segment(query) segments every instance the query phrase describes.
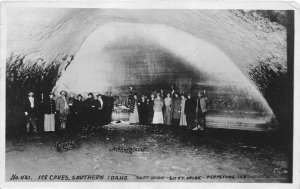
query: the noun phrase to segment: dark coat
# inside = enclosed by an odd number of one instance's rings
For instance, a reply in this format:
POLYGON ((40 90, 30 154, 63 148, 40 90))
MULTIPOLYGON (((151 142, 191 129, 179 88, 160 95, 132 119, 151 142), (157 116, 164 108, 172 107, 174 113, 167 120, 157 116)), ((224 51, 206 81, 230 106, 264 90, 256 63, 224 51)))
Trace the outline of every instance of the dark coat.
POLYGON ((24 99, 23 104, 24 112, 27 112, 28 114, 29 115, 36 116, 37 106, 37 101, 35 97, 34 100, 34 106, 32 109, 31 106, 30 101, 28 97, 24 99))
POLYGON ((94 101, 95 108, 93 109, 95 109, 94 112, 95 110, 94 114, 94 118, 97 123, 101 123, 104 122, 104 112, 105 114, 104 108, 105 104, 104 99, 102 99, 103 103, 102 106, 99 100, 98 99, 94 101))
POLYGON ((76 100, 74 103, 74 109, 75 113, 79 115, 79 114, 82 115, 84 114, 85 110, 85 106, 84 101, 80 100, 82 101, 76 100))
POLYGON ((88 124, 92 124, 96 121, 95 118, 96 113, 95 104, 95 100, 90 98, 89 98, 85 100, 84 103, 86 108, 84 109, 86 109, 85 114, 85 120, 86 120, 88 124))
POLYGON ((174 98, 172 102, 172 119, 180 119, 181 113, 181 99, 179 98, 174 98))
POLYGON ((195 114, 196 112, 196 100, 192 99, 187 99, 185 103, 185 114, 195 114))
POLYGON ((140 99, 138 108, 139 112, 139 119, 141 124, 146 124, 148 120, 148 115, 147 104, 147 100, 144 101, 144 102, 141 100, 140 99))
POLYGON ((56 108, 54 99, 50 99, 50 98, 46 100, 45 99, 44 106, 44 114, 55 114, 56 108))
POLYGON ((85 106, 89 109, 91 110, 93 107, 94 105, 95 107, 95 100, 91 98, 87 98, 84 102, 85 106))
MULTIPOLYGON (((153 112, 154 112, 153 108, 154 104, 154 100, 149 99, 147 102, 147 108, 148 112, 153 112)), ((152 113, 152 114, 153 114, 154 113, 152 113)))
POLYGON ((95 100, 94 103, 94 105, 97 110, 104 110, 104 105, 105 107, 104 103, 105 103, 103 99, 101 100, 103 101, 102 106, 99 100, 95 100))
POLYGON ((147 112, 147 102, 145 99, 144 103, 141 99, 139 102, 139 106, 138 107, 140 112, 147 112))

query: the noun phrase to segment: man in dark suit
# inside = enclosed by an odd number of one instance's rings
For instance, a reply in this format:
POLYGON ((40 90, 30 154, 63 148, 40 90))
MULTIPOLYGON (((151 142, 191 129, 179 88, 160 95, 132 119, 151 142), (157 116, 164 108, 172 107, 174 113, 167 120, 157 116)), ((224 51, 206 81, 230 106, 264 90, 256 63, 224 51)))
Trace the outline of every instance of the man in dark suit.
POLYGON ((208 110, 207 107, 207 102, 208 100, 205 94, 206 93, 205 89, 203 93, 199 92, 198 95, 196 108, 197 120, 197 127, 194 129, 192 130, 198 130, 198 129, 202 130, 206 130, 206 115, 208 110))
POLYGON ((24 106, 23 104, 24 109, 26 124, 26 130, 28 134, 30 131, 30 127, 32 124, 33 132, 36 133, 37 133, 37 127, 36 120, 37 122, 36 110, 36 106, 37 102, 35 101, 34 94, 33 92, 29 92, 28 95, 28 96, 24 101, 24 106))
POLYGON ((81 131, 81 130, 86 122, 84 115, 85 115, 85 105, 83 100, 83 96, 80 94, 78 94, 77 99, 76 101, 75 99, 74 108, 78 124, 77 130, 78 132, 81 131))
POLYGON ((86 105, 86 110, 85 114, 87 123, 88 126, 92 126, 95 122, 95 116, 94 118, 95 112, 95 102, 93 93, 89 93, 88 96, 88 98, 84 101, 85 107, 86 105))

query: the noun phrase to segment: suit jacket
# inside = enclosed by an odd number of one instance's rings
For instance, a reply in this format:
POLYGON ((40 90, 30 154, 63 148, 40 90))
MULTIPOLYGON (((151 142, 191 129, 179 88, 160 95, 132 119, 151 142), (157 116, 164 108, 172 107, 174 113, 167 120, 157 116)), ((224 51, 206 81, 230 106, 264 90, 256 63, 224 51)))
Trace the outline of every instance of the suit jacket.
POLYGON ((24 109, 25 110, 23 111, 28 113, 28 115, 32 115, 35 116, 36 114, 37 101, 35 97, 34 100, 34 106, 35 107, 31 108, 31 104, 29 98, 27 97, 28 98, 24 99, 23 105, 24 109))
POLYGON ((185 114, 190 114, 188 113, 193 114, 197 113, 196 112, 196 107, 197 103, 196 105, 196 100, 192 99, 187 99, 185 105, 185 114))
POLYGON ((61 113, 65 112, 66 111, 65 107, 65 103, 68 105, 66 105, 67 107, 67 111, 69 107, 68 104, 68 99, 69 98, 65 97, 65 101, 62 96, 61 96, 57 98, 55 102, 56 104, 56 110, 60 112, 61 113))
POLYGON ((54 100, 49 98, 49 99, 46 100, 44 104, 44 113, 47 114, 54 114, 56 110, 55 100, 54 102, 54 100))
POLYGON ((102 103, 103 101, 102 106, 99 100, 98 99, 94 101, 95 108, 97 108, 99 110, 103 110, 104 106, 104 101, 102 98, 102 103))

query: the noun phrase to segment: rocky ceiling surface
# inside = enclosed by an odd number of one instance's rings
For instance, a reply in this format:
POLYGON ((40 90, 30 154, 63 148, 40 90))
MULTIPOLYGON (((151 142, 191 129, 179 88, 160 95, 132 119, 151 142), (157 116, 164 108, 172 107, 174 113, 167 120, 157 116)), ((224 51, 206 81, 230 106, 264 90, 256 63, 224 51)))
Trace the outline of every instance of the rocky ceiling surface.
POLYGON ((204 40, 220 49, 223 52, 246 74, 249 73, 247 69, 249 65, 254 64, 259 60, 263 60, 267 58, 286 67, 286 29, 281 25, 265 19, 254 13, 249 13, 237 10, 137 10, 115 9, 60 9, 28 8, 24 9, 20 8, 13 8, 8 9, 7 32, 7 50, 8 57, 11 53, 27 55, 27 58, 36 59, 41 57, 48 62, 50 62, 55 59, 60 60, 67 55, 76 55, 81 46, 84 41, 92 32, 106 24, 112 22, 138 23, 151 24, 158 24, 172 27, 192 35, 200 39, 204 40))

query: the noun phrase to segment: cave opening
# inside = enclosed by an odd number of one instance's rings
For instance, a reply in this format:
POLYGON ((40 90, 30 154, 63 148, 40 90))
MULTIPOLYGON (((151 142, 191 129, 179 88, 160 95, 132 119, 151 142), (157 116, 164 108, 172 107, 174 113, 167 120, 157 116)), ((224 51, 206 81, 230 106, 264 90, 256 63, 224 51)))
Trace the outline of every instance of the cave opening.
POLYGON ((97 94, 106 94, 111 93, 123 102, 127 99, 130 85, 134 88, 134 92, 138 93, 139 96, 143 95, 150 96, 150 94, 161 89, 167 92, 171 90, 171 86, 175 86, 176 92, 195 95, 200 90, 206 90, 210 98, 210 114, 217 117, 221 117, 227 122, 233 122, 237 127, 245 129, 247 127, 239 122, 246 123, 250 129, 254 125, 260 125, 268 123, 274 124, 275 117, 271 109, 261 94, 251 81, 246 77, 224 53, 212 45, 204 41, 198 39, 184 32, 163 26, 159 25, 156 26, 144 24, 120 23, 111 23, 103 26, 94 31, 90 35, 84 42, 71 63, 67 68, 62 70, 62 76, 57 82, 53 90, 57 92, 64 90, 76 94, 82 94, 86 96, 90 92, 97 94), (163 28, 164 33, 156 33, 162 29, 163 28), (225 119, 230 117, 230 121, 225 119))

